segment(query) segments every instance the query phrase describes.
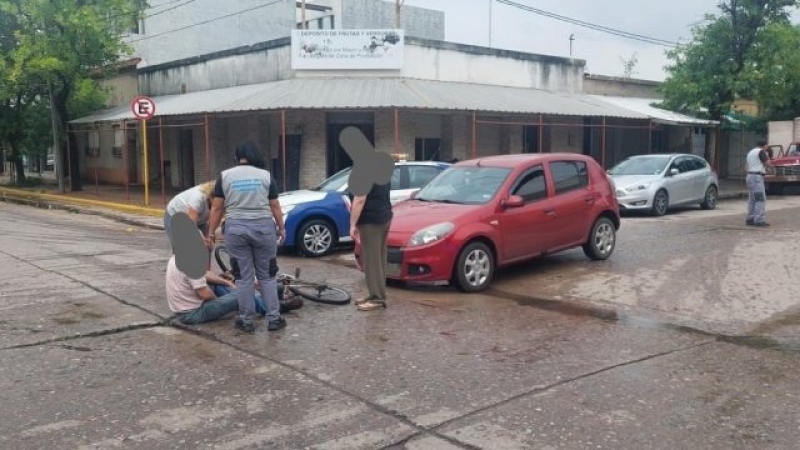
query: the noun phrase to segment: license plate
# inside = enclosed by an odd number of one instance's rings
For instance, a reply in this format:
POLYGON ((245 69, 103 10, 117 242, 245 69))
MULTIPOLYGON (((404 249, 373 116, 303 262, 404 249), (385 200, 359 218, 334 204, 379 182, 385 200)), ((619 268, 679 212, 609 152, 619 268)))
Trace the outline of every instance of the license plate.
POLYGON ((399 277, 401 274, 401 268, 400 264, 390 263, 388 263, 386 267, 386 275, 389 277, 399 277))

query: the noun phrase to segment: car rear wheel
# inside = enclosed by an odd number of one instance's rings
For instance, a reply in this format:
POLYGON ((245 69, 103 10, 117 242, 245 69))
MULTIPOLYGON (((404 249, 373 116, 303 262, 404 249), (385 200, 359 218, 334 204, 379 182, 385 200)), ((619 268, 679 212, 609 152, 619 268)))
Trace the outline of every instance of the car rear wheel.
POLYGON ((478 292, 486 289, 492 280, 494 272, 494 257, 490 248, 485 244, 481 242, 472 242, 465 246, 460 252, 456 262, 454 277, 455 284, 462 292, 478 292))
POLYGON ((307 256, 318 257, 328 254, 333 248, 336 242, 334 230, 328 221, 317 219, 305 222, 300 228, 297 236, 297 246, 301 253, 307 256))
POLYGON ((614 251, 616 240, 616 229, 613 223, 606 217, 600 217, 594 223, 590 233, 588 242, 583 246, 583 250, 586 256, 593 260, 604 260, 609 258, 614 251))
POLYGON ((718 195, 717 194, 717 190, 716 186, 712 185, 707 188, 704 197, 703 201, 700 206, 704 209, 709 210, 715 209, 717 202, 718 195))
POLYGON ((666 191, 662 189, 657 192, 654 197, 653 201, 652 210, 652 214, 656 216, 661 216, 665 215, 669 207, 669 199, 668 195, 666 191))

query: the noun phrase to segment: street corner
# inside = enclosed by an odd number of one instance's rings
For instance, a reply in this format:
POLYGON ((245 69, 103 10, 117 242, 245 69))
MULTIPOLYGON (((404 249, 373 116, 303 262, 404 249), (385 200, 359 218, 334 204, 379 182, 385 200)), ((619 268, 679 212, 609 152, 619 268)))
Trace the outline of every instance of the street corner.
POLYGON ((741 448, 746 441, 746 448, 794 448, 800 433, 797 426, 800 415, 792 405, 799 400, 794 376, 800 365, 792 353, 769 352, 721 343, 713 343, 630 365, 620 366, 571 383, 539 391, 484 412, 449 423, 436 430, 440 434, 478 448, 548 448, 558 441, 563 449, 610 448, 656 448, 660 449, 681 448, 704 448, 741 448))
POLYGON ((0 446, 11 445, 18 450, 48 447, 86 449, 119 447, 147 449, 173 447, 188 448, 211 447, 220 449, 275 448, 330 448, 369 449, 383 447, 410 437, 414 429, 352 398, 285 367, 178 329, 167 327, 156 327, 90 339, 80 339, 23 349, 5 350, 0 376, 2 408, 0 415, 0 446), (34 391, 38 399, 31 402, 34 391))

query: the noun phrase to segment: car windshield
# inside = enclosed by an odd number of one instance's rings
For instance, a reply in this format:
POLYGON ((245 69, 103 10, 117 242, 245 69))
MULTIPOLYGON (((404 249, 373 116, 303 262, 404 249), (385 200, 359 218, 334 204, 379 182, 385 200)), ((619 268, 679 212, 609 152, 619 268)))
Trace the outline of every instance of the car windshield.
POLYGON ((670 160, 670 156, 650 156, 646 157, 638 157, 625 160, 618 164, 609 171, 609 175, 657 175, 662 173, 670 160))
POLYGON ((312 190, 316 191, 335 192, 340 190, 344 186, 348 183, 351 168, 348 167, 330 177, 312 189, 312 190))
POLYGON ((415 197, 416 200, 425 201, 462 204, 483 204, 488 202, 497 192, 499 188, 512 170, 507 168, 485 167, 465 166, 467 167, 451 167, 442 172, 421 189, 415 197))

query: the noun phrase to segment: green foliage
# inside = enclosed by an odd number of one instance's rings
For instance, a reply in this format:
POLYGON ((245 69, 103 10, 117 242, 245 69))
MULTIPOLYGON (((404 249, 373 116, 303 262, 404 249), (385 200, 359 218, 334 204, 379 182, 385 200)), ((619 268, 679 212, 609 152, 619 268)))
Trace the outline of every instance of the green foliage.
POLYGON ((797 30, 789 24, 789 11, 800 4, 799 0, 724 0, 719 3, 720 15, 709 14, 692 30, 692 41, 666 53, 671 62, 666 68, 668 77, 660 89, 665 98, 664 107, 678 111, 696 114, 704 113, 708 117, 719 120, 731 110, 731 105, 738 99, 754 99, 763 107, 766 114, 776 114, 794 104, 787 93, 798 86, 800 71, 793 70, 800 61, 799 56, 790 54, 797 50, 797 30))
POLYGON ((50 137, 51 109, 57 113, 62 149, 65 143, 63 130, 67 121, 103 106, 106 94, 91 76, 110 71, 118 60, 132 50, 121 39, 131 27, 144 5, 140 0, 0 0, 0 144, 10 147, 17 156, 25 152, 38 154, 53 144, 50 137), (50 104, 50 90, 54 101, 50 104))

